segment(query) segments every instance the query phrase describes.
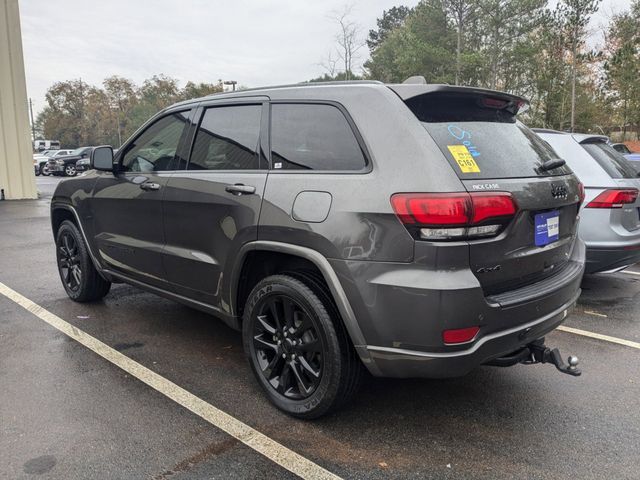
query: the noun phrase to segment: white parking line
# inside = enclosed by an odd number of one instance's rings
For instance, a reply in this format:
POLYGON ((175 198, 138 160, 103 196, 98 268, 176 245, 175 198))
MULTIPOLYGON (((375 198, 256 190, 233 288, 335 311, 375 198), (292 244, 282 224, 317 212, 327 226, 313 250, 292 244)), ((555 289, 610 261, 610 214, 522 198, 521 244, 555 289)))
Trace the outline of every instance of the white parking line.
POLYGON ((172 400, 230 435, 249 447, 286 469, 304 479, 341 479, 339 477, 313 462, 291 450, 274 440, 219 409, 165 378, 110 347, 97 339, 60 318, 2 283, 0 283, 0 293, 55 328, 172 400))
POLYGON ((627 274, 640 276, 640 272, 633 271, 629 270, 624 270, 620 273, 624 273, 627 274))
POLYGON ((574 328, 562 325, 557 327, 557 330, 563 331, 596 339, 626 346, 633 348, 640 349, 640 343, 614 337, 597 333, 574 328))

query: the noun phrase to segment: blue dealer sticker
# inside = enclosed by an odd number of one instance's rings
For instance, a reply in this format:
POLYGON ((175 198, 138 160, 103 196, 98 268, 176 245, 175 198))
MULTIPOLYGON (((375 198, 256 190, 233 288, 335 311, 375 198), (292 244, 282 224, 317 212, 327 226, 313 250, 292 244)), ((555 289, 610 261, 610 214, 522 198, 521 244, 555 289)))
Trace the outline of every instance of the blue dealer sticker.
POLYGON ((543 246, 558 240, 559 236, 559 213, 557 210, 549 212, 537 214, 535 216, 535 246, 543 246))

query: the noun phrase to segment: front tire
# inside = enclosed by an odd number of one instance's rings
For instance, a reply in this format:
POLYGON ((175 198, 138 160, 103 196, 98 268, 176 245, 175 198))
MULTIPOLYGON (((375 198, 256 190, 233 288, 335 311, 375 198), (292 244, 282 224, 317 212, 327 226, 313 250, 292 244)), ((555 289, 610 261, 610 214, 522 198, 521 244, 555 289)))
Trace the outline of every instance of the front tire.
POLYGON ((338 407, 348 400, 355 391, 353 379, 361 377, 362 366, 359 360, 354 361, 355 353, 327 297, 316 291, 317 285, 289 275, 273 275, 259 282, 248 297, 243 316, 243 339, 245 352, 255 376, 271 402, 280 409, 297 418, 310 419, 319 417, 338 407))
POLYGON ((64 169, 64 174, 65 176, 74 177, 77 173, 77 171, 75 165, 66 165, 64 169))
POLYGON ((67 295, 76 302, 88 302, 102 299, 108 292, 112 284, 103 278, 96 269, 89 254, 88 249, 80 232, 74 223, 66 219, 60 226, 56 235, 56 255, 59 273, 67 295))

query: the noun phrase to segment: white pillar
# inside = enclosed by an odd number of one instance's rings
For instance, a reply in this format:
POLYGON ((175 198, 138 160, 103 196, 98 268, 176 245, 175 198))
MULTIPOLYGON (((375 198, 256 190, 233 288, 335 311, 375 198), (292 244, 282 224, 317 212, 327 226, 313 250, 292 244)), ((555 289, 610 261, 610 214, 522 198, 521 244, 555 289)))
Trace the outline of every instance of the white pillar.
POLYGON ((18 0, 0 0, 0 189, 4 190, 5 199, 18 199, 37 198, 33 163, 25 76, 19 13, 18 0))

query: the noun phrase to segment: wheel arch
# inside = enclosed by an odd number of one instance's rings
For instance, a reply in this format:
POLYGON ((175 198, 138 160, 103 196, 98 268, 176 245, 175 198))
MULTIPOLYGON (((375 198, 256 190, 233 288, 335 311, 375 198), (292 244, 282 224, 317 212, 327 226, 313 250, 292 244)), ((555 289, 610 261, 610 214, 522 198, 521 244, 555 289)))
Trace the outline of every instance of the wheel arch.
POLYGON ((92 262, 99 274, 104 278, 108 280, 102 272, 101 264, 95 256, 93 251, 92 246, 89 242, 77 212, 73 206, 65 204, 56 204, 52 203, 51 208, 51 221, 52 231, 55 242, 58 230, 61 224, 66 220, 70 221, 79 229, 88 251, 92 262))
POLYGON ((286 243, 270 241, 256 241, 244 245, 237 256, 231 276, 230 295, 234 315, 240 315, 244 302, 255 285, 251 280, 244 286, 243 281, 247 276, 247 269, 252 259, 258 258, 262 255, 272 254, 289 257, 293 261, 298 261, 300 265, 312 265, 320 274, 326 283, 350 338, 358 354, 365 365, 369 370, 376 369, 367 349, 365 340, 347 296, 333 268, 327 259, 318 251, 305 247, 286 243))

